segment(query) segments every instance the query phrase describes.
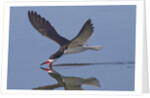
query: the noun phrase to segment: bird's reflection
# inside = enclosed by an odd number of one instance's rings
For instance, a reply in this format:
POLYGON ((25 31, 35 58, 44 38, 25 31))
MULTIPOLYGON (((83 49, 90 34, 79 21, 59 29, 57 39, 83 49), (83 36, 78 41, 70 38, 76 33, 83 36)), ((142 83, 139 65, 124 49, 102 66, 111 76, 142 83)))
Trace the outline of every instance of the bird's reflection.
POLYGON ((44 86, 36 88, 33 89, 36 90, 50 90, 60 87, 64 87, 65 90, 80 90, 84 89, 82 87, 82 85, 88 85, 98 87, 100 87, 100 83, 99 82, 96 78, 92 77, 86 79, 78 77, 70 77, 64 76, 60 74, 54 70, 52 69, 41 68, 43 67, 40 68, 48 72, 49 75, 55 79, 56 79, 58 83, 56 84, 44 86))

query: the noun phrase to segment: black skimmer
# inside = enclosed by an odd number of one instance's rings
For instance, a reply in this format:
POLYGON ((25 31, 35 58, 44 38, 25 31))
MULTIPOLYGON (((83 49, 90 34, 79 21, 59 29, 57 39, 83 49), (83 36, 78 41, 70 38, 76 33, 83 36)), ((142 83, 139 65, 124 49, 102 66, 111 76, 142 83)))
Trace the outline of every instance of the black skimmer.
POLYGON ((88 85, 98 87, 100 87, 100 83, 99 82, 96 78, 92 77, 86 79, 78 77, 72 77, 64 76, 60 74, 54 70, 52 69, 41 68, 43 67, 40 68, 48 72, 48 74, 52 77, 57 80, 58 83, 56 84, 44 86, 36 88, 33 89, 36 90, 43 90, 41 89, 45 90, 49 90, 54 89, 60 87, 64 87, 65 90, 82 90, 82 85, 88 85))
POLYGON ((71 40, 69 40, 65 38, 58 34, 58 33, 55 29, 51 24, 49 21, 42 17, 40 15, 33 11, 28 11, 28 17, 33 27, 42 34, 42 35, 47 37, 51 39, 60 45, 60 47, 58 51, 49 57, 48 61, 45 62, 40 65, 42 65, 48 63, 49 63, 50 69, 53 62, 64 54, 69 54, 82 52, 86 50, 98 50, 102 47, 100 46, 88 46, 87 43, 91 36, 92 36, 94 28, 92 22, 91 24, 91 19, 88 19, 85 23, 80 31, 76 37, 71 40))

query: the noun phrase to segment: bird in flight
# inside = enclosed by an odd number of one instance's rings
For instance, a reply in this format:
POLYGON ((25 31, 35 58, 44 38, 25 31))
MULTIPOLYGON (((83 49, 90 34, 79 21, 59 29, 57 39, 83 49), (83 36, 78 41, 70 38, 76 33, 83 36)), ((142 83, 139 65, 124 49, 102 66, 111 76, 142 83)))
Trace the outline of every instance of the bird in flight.
POLYGON ((54 41, 60 45, 60 47, 58 51, 49 57, 49 59, 40 65, 42 65, 48 63, 49 63, 49 66, 51 70, 52 68, 52 64, 55 60, 59 58, 65 54, 70 54, 82 52, 86 50, 98 50, 102 47, 100 46, 89 46, 87 45, 88 41, 92 35, 94 30, 93 24, 91 23, 91 19, 88 19, 85 23, 76 37, 75 37, 71 40, 69 40, 60 35, 48 20, 47 20, 43 17, 42 17, 34 11, 28 11, 28 17, 30 22, 34 28, 44 36, 54 41))

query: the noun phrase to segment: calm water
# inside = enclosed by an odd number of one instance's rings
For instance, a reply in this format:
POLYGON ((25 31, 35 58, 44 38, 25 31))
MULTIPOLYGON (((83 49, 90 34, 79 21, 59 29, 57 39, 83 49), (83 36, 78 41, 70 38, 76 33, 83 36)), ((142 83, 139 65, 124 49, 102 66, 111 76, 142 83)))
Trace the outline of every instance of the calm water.
MULTIPOLYGON (((134 63, 135 63, 135 32, 136 6, 132 5, 127 6, 121 5, 123 6, 93 6, 89 7, 85 6, 75 7, 77 6, 71 7, 72 6, 64 7, 11 7, 10 12, 9 52, 8 70, 8 74, 7 89, 28 89, 37 88, 43 86, 56 84, 57 82, 54 78, 48 75, 48 73, 40 68, 40 64, 48 59, 50 55, 56 52, 59 47, 56 43, 40 35, 32 26, 29 21, 27 16, 28 10, 33 10, 40 14, 52 23, 59 33, 70 40, 76 36, 85 22, 87 20, 88 20, 90 17, 94 26, 94 34, 90 40, 89 45, 101 45, 104 47, 99 51, 88 51, 81 53, 76 54, 66 55, 62 57, 53 64, 53 69, 61 75, 65 77, 76 77, 80 78, 85 79, 92 77, 97 79, 100 84, 100 88, 98 87, 86 85, 82 85, 82 88, 86 90, 114 90, 129 91, 134 90, 134 71, 136 67, 134 63)), ((41 67, 48 68, 48 64, 41 67)), ((55 89, 64 89, 62 86, 55 89)))
MULTIPOLYGON (((57 70, 59 72, 56 74, 59 74, 64 77, 72 77, 81 78, 85 79, 90 78, 92 77, 97 79, 99 83, 94 83, 92 81, 91 85, 93 84, 93 86, 86 85, 87 84, 81 83, 81 85, 82 89, 87 90, 123 90, 134 90, 133 82, 134 80, 133 71, 134 73, 134 62, 105 62, 101 63, 78 63, 72 64, 74 63, 68 64, 58 64, 54 65, 53 69, 57 70), (131 81, 129 78, 131 78, 132 77, 131 81), (68 71, 70 72, 68 75, 68 71), (114 89, 110 89, 110 87, 112 88, 114 89), (99 86, 100 84, 100 88, 99 86), (128 88, 127 86, 128 84, 128 88), (62 73, 59 73, 60 72, 62 73)), ((47 74, 47 78, 50 78, 49 84, 55 84, 57 83, 56 81, 52 82, 52 80, 56 80, 58 78, 53 78, 52 76, 48 75, 46 71, 45 72, 46 76, 47 74)), ((74 83, 73 79, 70 79, 72 85, 76 85, 76 83, 80 83, 80 79, 74 83)), ((39 89, 46 89, 45 86, 49 85, 48 84, 46 85, 40 85, 40 88, 36 88, 39 89), (42 88, 43 86, 45 87, 43 88, 42 88)), ((58 87, 54 89, 65 89, 64 85, 63 87, 58 87)), ((69 81, 66 81, 63 83, 67 82, 69 81)), ((68 88, 71 89, 73 88, 68 88)), ((78 87, 77 89, 79 89, 78 87)), ((49 90, 49 87, 48 88, 49 90)), ((76 87, 75 88, 76 90, 76 87)))

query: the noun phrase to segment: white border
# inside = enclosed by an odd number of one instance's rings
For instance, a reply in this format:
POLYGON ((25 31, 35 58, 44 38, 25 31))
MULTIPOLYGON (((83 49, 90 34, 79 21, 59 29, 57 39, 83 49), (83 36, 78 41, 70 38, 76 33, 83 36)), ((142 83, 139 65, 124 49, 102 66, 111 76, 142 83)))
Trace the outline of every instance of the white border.
POLYGON ((143 16, 144 4, 143 0, 130 0, 126 1, 116 0, 114 0, 118 2, 110 1, 98 1, 98 0, 94 2, 93 1, 83 2, 85 1, 79 2, 81 1, 73 1, 73 3, 68 1, 64 2, 63 1, 59 2, 54 2, 56 1, 50 2, 52 1, 46 2, 9 2, 5 3, 4 10, 4 22, 3 43, 2 66, 2 75, 1 90, 2 93, 9 93, 20 94, 18 93, 25 94, 44 94, 59 95, 57 94, 66 95, 75 95, 73 94, 80 95, 103 95, 138 95, 142 93, 142 76, 143 52, 143 31, 144 33, 143 26, 143 22, 144 17, 143 16), (79 5, 77 6, 92 5, 136 5, 136 51, 135 76, 135 91, 95 91, 55 91, 45 91, 21 90, 7 90, 7 77, 8 59, 8 52, 9 46, 8 48, 9 40, 9 17, 10 7, 13 6, 57 6, 55 5, 60 6, 58 5, 65 6, 74 6, 79 5))

